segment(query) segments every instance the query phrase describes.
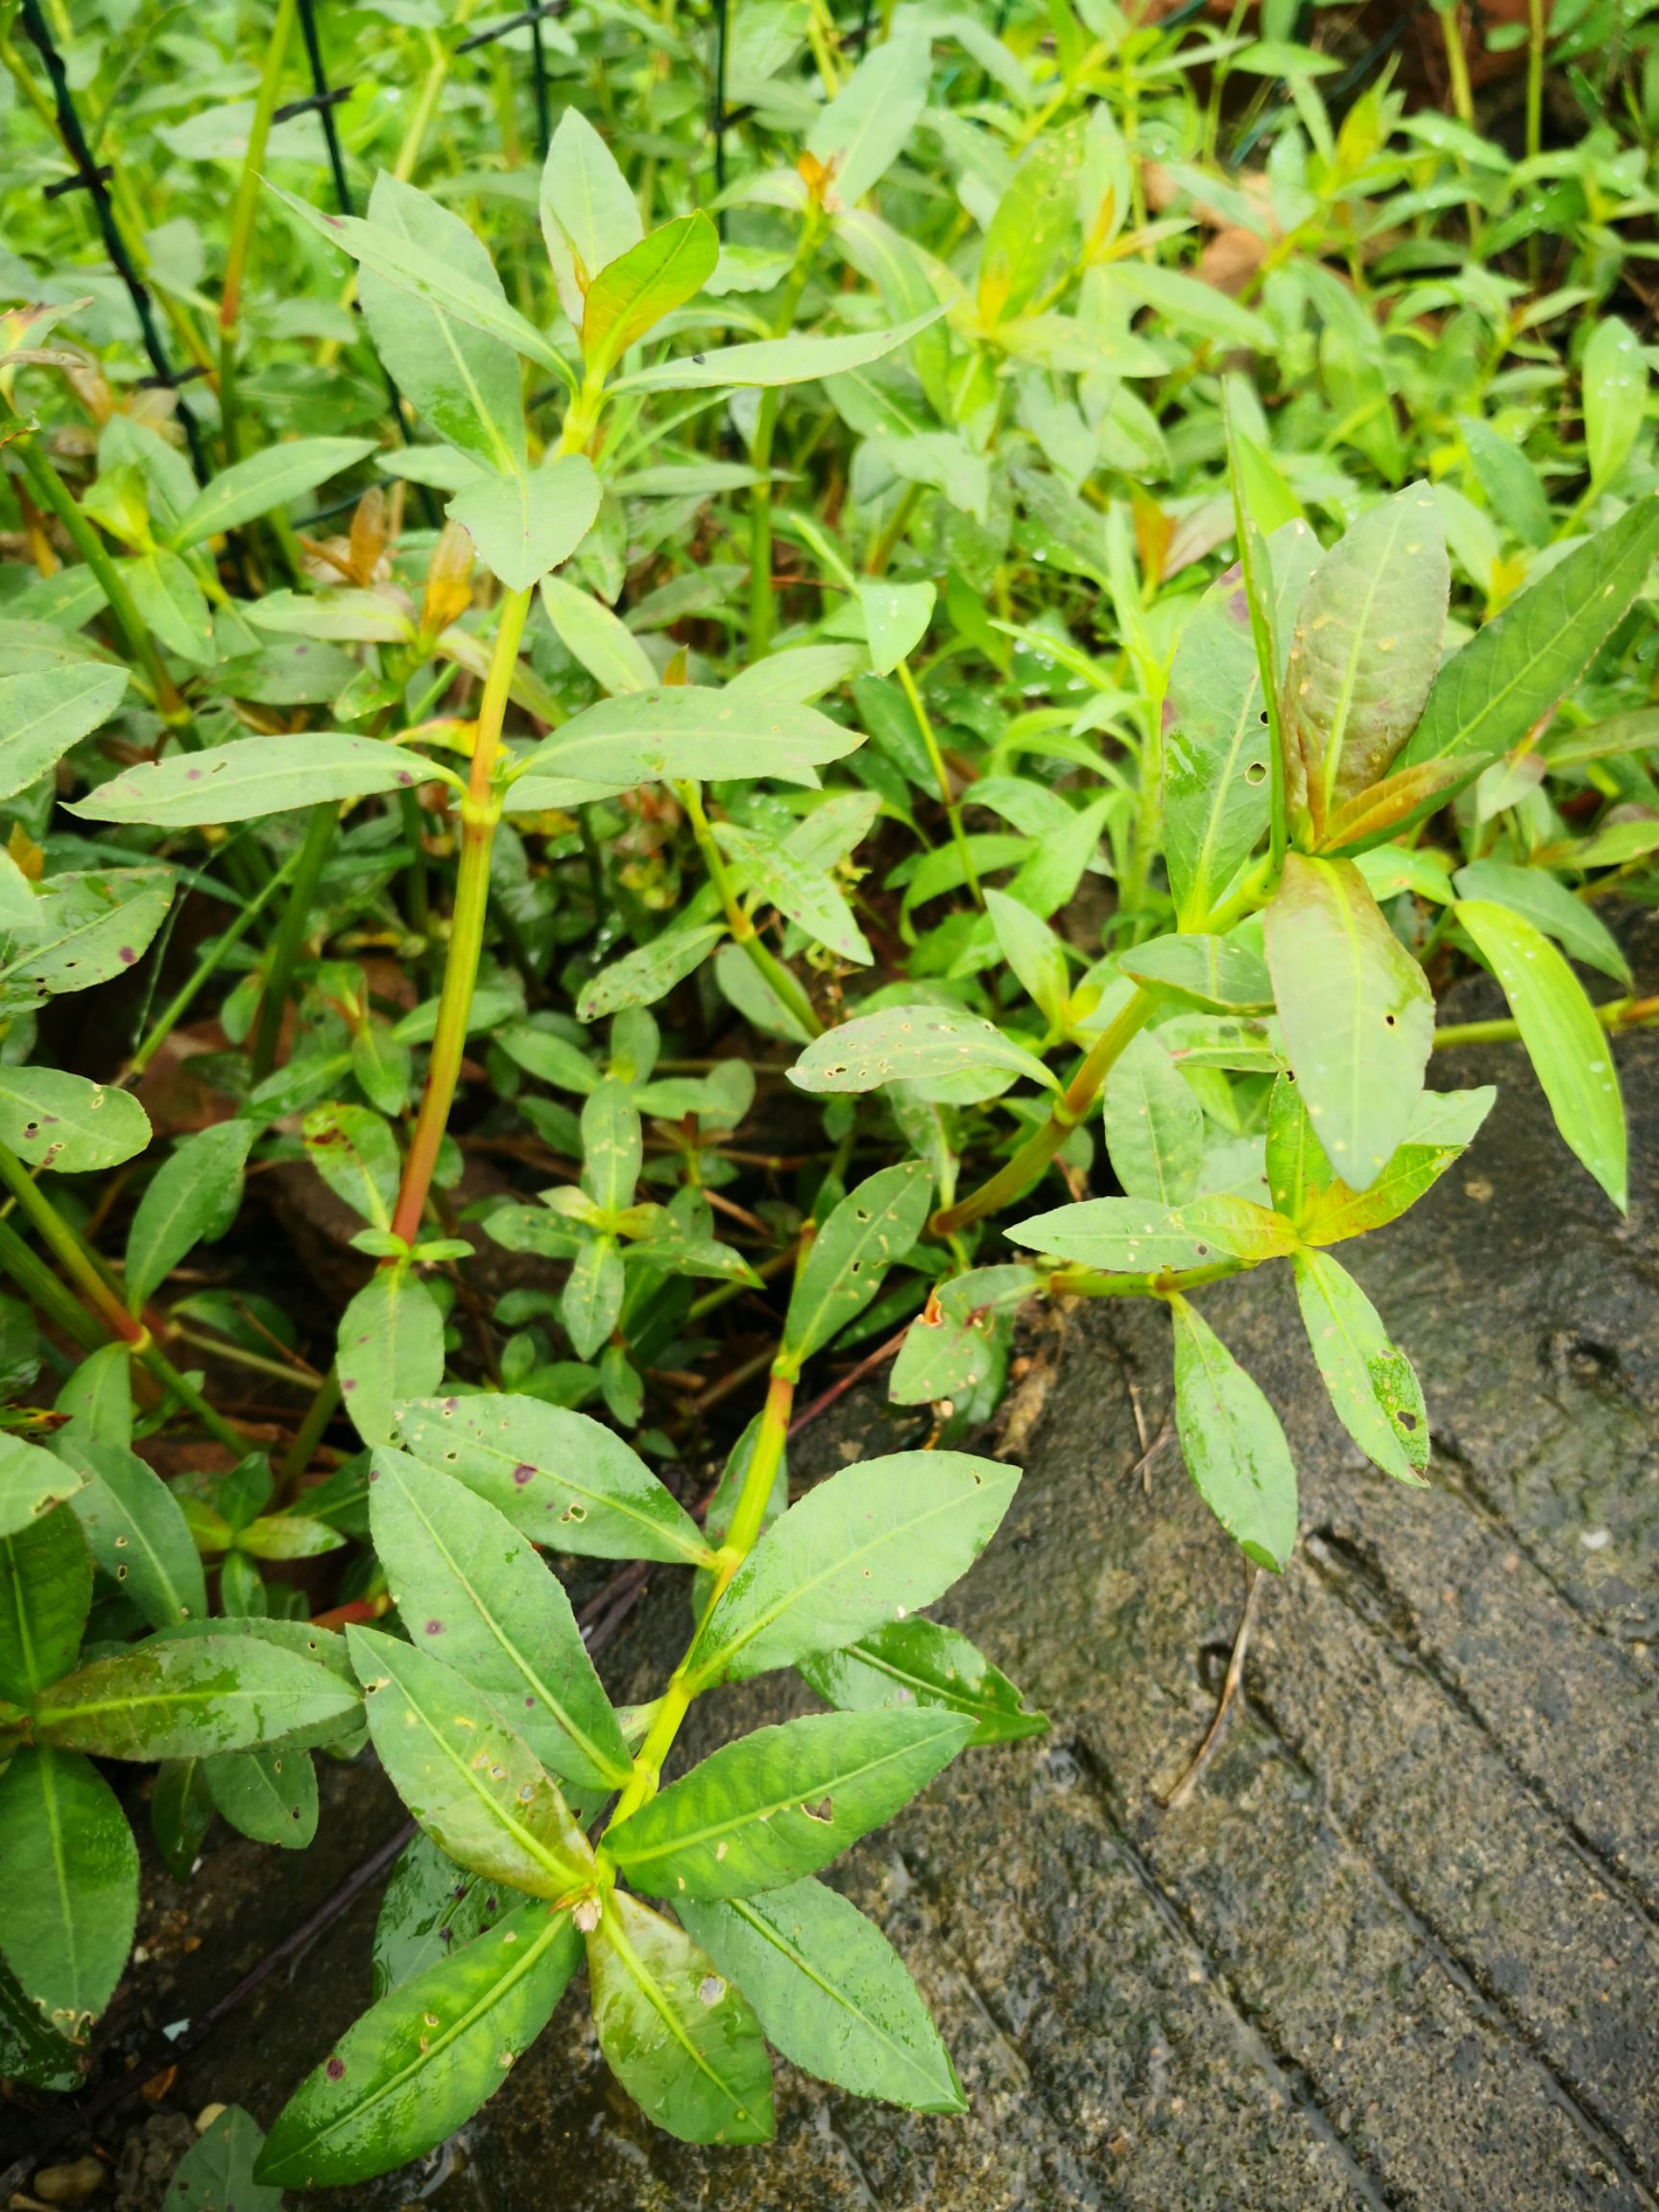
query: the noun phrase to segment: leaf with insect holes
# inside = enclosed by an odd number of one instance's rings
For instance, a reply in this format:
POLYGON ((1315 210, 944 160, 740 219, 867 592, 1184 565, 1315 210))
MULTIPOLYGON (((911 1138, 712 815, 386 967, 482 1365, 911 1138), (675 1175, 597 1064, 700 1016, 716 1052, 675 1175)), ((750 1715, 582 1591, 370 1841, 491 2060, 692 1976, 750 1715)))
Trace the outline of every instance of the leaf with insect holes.
POLYGON ((957 1713, 973 1722, 969 1746, 1017 1740, 1046 1731, 1047 1718, 1026 1710, 1017 1687, 961 1633, 926 1618, 885 1623, 839 1650, 808 1654, 798 1663, 798 1672, 825 1701, 842 1711, 862 1712, 921 1707, 957 1713))
POLYGON ((449 1474, 493 1504, 518 1528, 544 1548, 592 1556, 706 1564, 709 1551, 696 1525, 616 1432, 591 1418, 527 1396, 506 1395, 412 1401, 398 1406, 393 1439, 416 1457, 449 1474))
POLYGON ((232 531, 307 493, 373 452, 373 439, 319 437, 285 441, 220 471, 180 516, 168 535, 169 545, 181 550, 208 537, 232 531))
POLYGON ((806 2072, 857 2094, 923 2111, 953 2114, 968 2108, 953 2067, 915 1984, 884 1936, 853 1904, 810 1877, 755 1899, 725 1901, 676 1900, 679 1915, 723 1974, 741 1986, 755 2008, 764 2032, 782 2056, 806 2072))
POLYGON ((1364 1190, 1380 1174, 1403 1139, 1428 1066, 1434 1021, 1433 1001, 1422 969, 1395 936, 1353 863, 1311 858, 1293 852, 1286 856, 1281 886, 1265 914, 1266 950, 1286 1047, 1322 1147, 1333 1165, 1354 1189, 1364 1190))
POLYGON ((1296 1539, 1297 1497, 1295 1469, 1278 1419, 1262 1393, 1185 1297, 1169 1299, 1174 1331, 1175 1420, 1186 1462, 1196 1487, 1223 1527, 1256 1564, 1278 1571, 1286 1563, 1296 1539))
POLYGON ((8 937, 0 962, 0 1000, 10 1014, 33 999, 36 1004, 49 995, 89 989, 133 967, 156 933, 171 905, 177 878, 170 867, 144 868, 67 874, 49 878, 34 901, 29 925, 8 937))
POLYGON ((1004 1233, 1014 1243, 1082 1265, 1111 1272, 1153 1274, 1212 1264, 1220 1259, 1238 1259, 1250 1264, 1293 1250, 1297 1237, 1288 1222, 1268 1209, 1233 1194, 1214 1194, 1192 1199, 1180 1208, 1163 1210, 1142 1198, 1118 1197, 1081 1201, 1008 1225, 1004 1233))
POLYGON ((355 1625, 346 1631, 354 1666, 364 1689, 369 1730, 389 1778, 421 1828, 457 1863, 533 1895, 555 1898, 581 1885, 591 1869, 591 1852, 559 1791, 520 1736, 502 1720, 484 1693, 427 1650, 355 1625))
POLYGON ((1622 1213, 1627 1210, 1627 1129, 1612 1047, 1580 983, 1555 947, 1524 916, 1487 901, 1459 899, 1454 911, 1499 980, 1562 1138, 1622 1213))
POLYGON ((517 762, 515 777, 573 777, 620 789, 658 780, 769 777, 815 787, 817 766, 843 757, 861 743, 860 736, 809 707, 756 704, 728 690, 685 685, 615 696, 581 710, 517 762))
POLYGON ((425 763, 386 741, 338 733, 314 731, 256 739, 247 738, 196 753, 173 755, 160 762, 142 762, 110 780, 69 810, 94 820, 178 828, 229 822, 397 789, 412 789, 431 771, 425 763))
POLYGON ((84 1478, 52 1454, 17 1436, 0 1431, 0 1538, 12 1536, 26 1529, 77 1490, 84 1478))
POLYGON ((774 2131, 771 2067, 756 2014, 741 1992, 722 1976, 689 1936, 625 1892, 613 1889, 603 1901, 600 1923, 586 1938, 594 2028, 610 2070, 654 2124, 685 2142, 729 2144, 769 2141, 774 2131))
POLYGON ((739 871, 745 885, 805 931, 811 939, 848 961, 869 966, 874 956, 839 887, 827 872, 796 861, 787 843, 769 834, 724 822, 715 825, 714 833, 720 848, 739 871))
POLYGON ((702 964, 711 950, 727 936, 726 924, 720 923, 686 928, 669 927, 646 945, 613 962, 583 986, 577 1001, 577 1018, 589 1023, 629 1007, 653 1005, 702 964))
POLYGON ((381 1268, 346 1307, 337 1331, 337 1372, 347 1411, 363 1441, 371 1445, 391 1441, 395 1405, 436 1391, 444 1373, 443 1316, 428 1286, 406 1266, 381 1268))
POLYGON ((16 1750, 0 1780, 0 1863, 6 1867, 7 1908, 0 1933, 0 1949, 25 1998, 54 2032, 78 2044, 84 2041, 89 2024, 108 2005, 127 1963, 138 1903, 139 1855, 120 1801, 90 1760, 69 1751, 27 1744, 16 1750))
POLYGON ((1444 664, 1431 691, 1419 724, 1397 763, 1401 768, 1450 755, 1465 757, 1471 778, 1482 764, 1520 743, 1574 686, 1604 641, 1617 628, 1647 580, 1659 545, 1659 491, 1644 493, 1613 523, 1570 553, 1505 607, 1444 664))
POLYGON ((889 1380, 889 1402, 898 1405, 955 1400, 976 1391, 996 1375, 1007 1343, 1009 1315, 1036 1288, 1037 1279, 1030 1263, 976 1268, 939 1284, 904 1335, 889 1380))
POLYGON ((1166 1207, 1178 1207, 1195 1194, 1204 1155, 1204 1118, 1199 1099, 1155 1034, 1142 1031, 1132 1038, 1108 1073, 1103 1095, 1107 1150, 1121 1189, 1128 1197, 1153 1200, 1166 1207))
POLYGON ((941 303, 891 328, 835 336, 799 335, 734 346, 708 352, 683 355, 618 379, 612 389, 617 393, 775 387, 816 380, 842 373, 895 353, 947 312, 941 303))
POLYGON ((631 1776, 631 1760, 613 1713, 597 1678, 564 1588, 524 1536, 484 1499, 449 1476, 400 1452, 382 1447, 374 1455, 370 1503, 373 1544, 410 1637, 462 1672, 551 1770, 581 1784, 621 1787, 631 1776))
POLYGON ((128 684, 127 670, 97 662, 0 676, 0 799, 15 796, 52 768, 68 749, 106 722, 120 704, 128 684))
POLYGON ((604 378, 625 352, 666 316, 696 295, 713 273, 721 252, 716 228, 708 215, 699 211, 671 220, 646 234, 599 270, 586 291, 580 327, 584 361, 590 378, 604 378))
POLYGON ((216 1809, 232 1827, 251 1839, 279 1848, 303 1849, 315 1839, 320 1804, 315 1766, 309 1752, 279 1747, 273 1749, 254 1748, 208 1757, 201 1765, 216 1809))
POLYGON ((36 1739, 105 1758, 146 1760, 204 1755, 283 1739, 302 1746, 333 1741, 361 1722, 360 1697, 325 1665, 250 1634, 248 1623, 207 1623, 208 1634, 156 1636, 98 1660, 53 1683, 36 1701, 36 1739))
POLYGON ((909 1253, 926 1223, 933 1193, 931 1171, 915 1161, 898 1164, 865 1180, 836 1205, 813 1239, 791 1294, 780 1354, 798 1368, 871 1303, 878 1291, 888 1266, 909 1253))
POLYGON ((568 1912, 533 1900, 520 1905, 443 1960, 388 1993, 357 2020, 283 2107, 257 2160, 254 2173, 261 2181, 295 2188, 344 2183, 382 2174, 421 2155, 455 2133, 506 2080, 508 2068, 541 2034, 581 1960, 581 1947, 568 1912))
MULTIPOLYGON (((0 1698, 25 1703, 73 1667, 90 1606, 94 1565, 84 1532, 73 1514, 60 1506, 41 1512, 26 1525, 0 1539, 0 1698)), ((57 1480, 71 1491, 77 1478, 64 1468, 57 1480)), ((34 1481, 23 1492, 23 1503, 39 1497, 34 1481)), ((15 1456, 8 1455, 8 1465, 15 1468, 15 1456)))
POLYGON ((1377 1466, 1402 1481, 1421 1485, 1430 1456, 1430 1431, 1421 1389, 1409 1359, 1391 1343, 1377 1312, 1354 1279, 1324 1251, 1304 1250, 1293 1256, 1297 1294, 1309 1340, 1334 1409, 1356 1443, 1377 1466))
POLYGON ((56 1439, 56 1449, 83 1479, 70 1503, 97 1562, 153 1628, 167 1628, 183 1620, 206 1618, 208 1608, 204 1577, 195 1543, 178 1499, 153 1469, 123 1445, 79 1434, 74 1427, 56 1439))
POLYGON ((1286 759, 1286 796, 1292 818, 1309 811, 1319 834, 1336 809, 1383 777, 1419 719, 1438 668, 1450 587, 1450 573, 1437 502, 1428 486, 1416 482, 1365 513, 1322 559, 1301 597, 1284 675, 1281 710, 1286 759))
POLYGON ((1221 1012, 1256 1013, 1272 1009, 1272 985, 1265 964, 1252 950, 1223 937, 1195 932, 1154 938, 1118 955, 1118 973, 1185 1003, 1221 1012))
POLYGON ((80 1173, 116 1166, 141 1152, 151 1140, 151 1124, 142 1105, 132 1093, 52 1069, 0 1067, 0 1140, 31 1167, 61 1173, 80 1173))
POLYGON ((596 472, 584 455, 563 455, 527 473, 481 479, 452 498, 446 512, 470 537, 479 559, 510 590, 525 591, 573 554, 590 530, 598 512, 602 489, 596 472))
POLYGON ((857 1017, 813 1041, 788 1071, 789 1079, 803 1090, 818 1093, 866 1092, 891 1081, 950 1076, 967 1071, 1005 1070, 1027 1076, 1055 1091, 1059 1082, 1036 1057, 1005 1037, 990 1021, 960 1009, 920 1004, 886 1008, 875 1014, 857 1017))
POLYGON ((251 1120, 238 1119, 212 1125, 184 1137, 155 1175, 139 1202, 127 1238, 125 1280, 130 1310, 136 1313, 198 1242, 215 1242, 231 1227, 241 1204, 247 1157, 258 1130, 251 1120))
MULTIPOLYGON (((365 263, 358 276, 364 315, 379 359, 402 395, 447 443, 497 473, 521 474, 526 467, 524 414, 518 358, 514 346, 448 313, 439 296, 418 296, 365 263)), ((384 170, 376 178, 367 205, 370 225, 454 272, 457 277, 505 305, 505 295, 485 245, 460 215, 384 170)))
POLYGON ((950 1451, 899 1454, 844 1469, 820 1484, 764 1533, 702 1627, 687 1659, 687 1675, 701 1687, 716 1680, 743 1680, 818 1650, 840 1648, 869 1630, 931 1603, 966 1573, 999 1525, 1021 1479, 1018 1470, 950 1451))
POLYGON ((974 1731, 967 1718, 941 1710, 882 1710, 866 1713, 831 1713, 758 1729, 720 1749, 606 1833, 606 1845, 634 1887, 666 1898, 748 1896, 787 1883, 823 1867, 869 1830, 882 1824, 948 1765, 974 1731))

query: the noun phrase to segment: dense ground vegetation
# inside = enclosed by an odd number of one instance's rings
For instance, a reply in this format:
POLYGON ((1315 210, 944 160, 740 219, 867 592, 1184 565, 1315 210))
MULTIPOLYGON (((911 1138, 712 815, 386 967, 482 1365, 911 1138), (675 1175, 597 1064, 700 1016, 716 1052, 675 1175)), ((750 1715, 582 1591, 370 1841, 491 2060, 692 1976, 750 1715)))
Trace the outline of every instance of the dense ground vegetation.
POLYGON ((1168 1307, 1185 1464, 1253 1571, 1283 1568, 1297 1539, 1296 1476, 1275 1413, 1202 1314, 1207 1283, 1286 1261, 1335 1418, 1382 1476, 1423 1482, 1431 1449, 1419 1380, 1333 1247, 1396 1218, 1474 1140, 1493 1094, 1458 1087, 1458 1044, 1516 1038, 1604 1203, 1626 1203, 1617 1036, 1653 1019, 1605 917, 1659 881, 1649 299, 1659 58, 1636 8, 1570 0, 1474 36, 1459 12, 1223 7, 891 5, 842 20, 821 0, 575 5, 504 18, 468 8, 0 1, 0 2075, 65 2090, 131 1947, 141 1826, 182 1879, 215 1820, 302 1849, 319 1816, 314 1755, 378 1755, 422 1829, 386 1895, 373 2008, 282 2113, 268 2143, 233 2114, 201 2147, 208 2166, 296 2185, 386 2170, 460 2126, 544 2023, 583 1959, 605 2056, 657 2124, 698 2142, 771 2132, 770 2044, 844 2087, 948 2113, 962 2092, 900 1960, 817 1872, 961 1752, 1042 1728, 990 1657, 926 1614, 993 1536, 1019 1475, 968 1450, 1006 1388, 1018 1310, 1033 1295, 1159 1298, 1168 1307), (613 1708, 583 1636, 639 1590, 642 1561, 691 1571, 686 1657, 650 1705, 613 1708), (845 1470, 791 1504, 784 1445, 803 1404, 869 1372, 916 1415, 916 1450, 845 1470), (662 1779, 691 1700, 773 1667, 796 1667, 827 1708, 662 1779), (1497 978, 1508 1016, 1436 1027, 1436 993, 1475 968, 1497 978))

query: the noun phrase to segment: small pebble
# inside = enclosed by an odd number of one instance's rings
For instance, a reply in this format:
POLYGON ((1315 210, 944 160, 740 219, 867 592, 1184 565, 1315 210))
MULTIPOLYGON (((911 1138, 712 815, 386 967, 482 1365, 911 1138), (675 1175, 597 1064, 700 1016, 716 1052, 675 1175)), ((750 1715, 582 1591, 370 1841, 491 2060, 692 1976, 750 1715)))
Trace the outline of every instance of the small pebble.
POLYGON ((87 2155, 70 2164, 40 2169, 35 2176, 33 2186, 36 2195, 44 2202, 54 2205, 74 2204, 90 2196, 102 2187, 107 2177, 104 2166, 95 2156, 87 2155))

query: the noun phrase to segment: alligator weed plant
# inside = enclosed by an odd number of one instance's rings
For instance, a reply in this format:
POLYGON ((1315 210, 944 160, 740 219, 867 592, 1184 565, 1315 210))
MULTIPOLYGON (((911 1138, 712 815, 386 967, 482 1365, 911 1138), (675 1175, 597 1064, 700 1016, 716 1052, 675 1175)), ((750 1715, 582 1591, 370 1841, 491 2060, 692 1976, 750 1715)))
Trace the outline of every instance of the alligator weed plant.
POLYGON ((725 13, 713 46, 671 6, 490 23, 212 6, 185 27, 25 1, 0 10, 15 230, 0 259, 0 2076, 73 2089, 128 1962, 140 1899, 134 1810, 181 1883, 217 1819, 267 1845, 303 1849, 320 1819, 316 1759, 376 1757, 419 1825, 381 1907, 372 2004, 274 2119, 258 2179, 300 2188, 383 2174, 441 2143, 503 2081, 584 1964, 600 2051, 652 2122, 693 2143, 757 2142, 774 2128, 769 2050, 848 2090, 939 2114, 963 2107, 951 2061, 886 1937, 819 1875, 968 1749, 1045 1727, 994 1661, 930 1614, 1005 1516, 1019 1474, 972 1451, 1006 1387, 1018 1311, 1034 1296, 1156 1299, 1170 1314, 1177 1432, 1192 1482, 1255 1571, 1285 1568, 1297 1539, 1296 1475, 1277 1415, 1202 1311, 1212 1282, 1285 1261, 1334 1416, 1384 1477, 1426 1482, 1431 1443, 1418 1377, 1334 1248, 1395 1220, 1474 1141, 1495 1093, 1456 1086, 1459 1046, 1518 1044, 1574 1153, 1616 1207, 1627 1196, 1617 1039, 1656 1020, 1604 910, 1659 885, 1651 571, 1659 536, 1647 352, 1622 311, 1626 225, 1647 221, 1652 70, 1611 48, 1578 144, 1511 151, 1374 73, 1358 86, 1277 8, 1262 27, 1142 22, 1105 0, 981 13, 768 0, 725 13), (646 1704, 615 1704, 594 1667, 592 1625, 662 1568, 689 1571, 685 1655, 646 1704), (914 1444, 790 1495, 791 1424, 878 1372, 914 1444), (670 1771, 689 1710, 708 1693, 787 1668, 824 1707, 670 1771), (1436 994, 1483 970, 1508 1014, 1437 1025, 1436 994))

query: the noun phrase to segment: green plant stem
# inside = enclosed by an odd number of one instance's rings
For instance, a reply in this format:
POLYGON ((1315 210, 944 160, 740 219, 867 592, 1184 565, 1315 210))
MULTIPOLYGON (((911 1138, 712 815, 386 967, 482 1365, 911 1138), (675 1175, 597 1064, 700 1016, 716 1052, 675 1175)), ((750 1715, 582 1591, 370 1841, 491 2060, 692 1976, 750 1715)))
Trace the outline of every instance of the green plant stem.
MULTIPOLYGON (((769 652, 775 626, 775 600, 772 574, 773 536, 773 502, 770 470, 781 396, 776 386, 761 391, 751 459, 759 478, 750 493, 750 614, 747 652, 751 661, 761 660, 769 652)), ((791 329, 808 280, 823 224, 822 211, 816 205, 807 212, 772 334, 781 339, 791 329)))
POLYGON ((417 1238, 458 1082, 483 943, 493 846, 502 798, 493 779, 504 714, 533 593, 528 589, 509 592, 502 601, 493 656, 479 709, 468 789, 461 805, 462 835, 456 895, 427 1077, 392 1223, 393 1233, 411 1245, 417 1238))
POLYGON ((761 1533, 765 1512, 785 1446, 797 1382, 797 1366, 781 1353, 773 1364, 771 1381, 753 1451, 726 1541, 715 1556, 713 1586, 690 1645, 659 1701, 650 1728, 634 1761, 634 1775, 619 1797, 608 1826, 626 1818, 656 1792, 665 1760, 694 1697, 707 1686, 692 1672, 689 1663, 706 1622, 761 1533))
POLYGON ((1438 10, 1442 25, 1450 90, 1456 119, 1467 128, 1475 129, 1475 113, 1468 61, 1457 13, 1456 0, 1450 0, 1438 10))
POLYGON ((337 1369, 332 1365, 317 1389, 290 1446, 279 1464, 278 1479, 280 1485, 289 1485, 304 1473, 319 1443, 341 1401, 341 1390, 337 1369))
POLYGON ((51 1321, 85 1350, 96 1350, 107 1340, 102 1328, 7 1220, 0 1219, 0 1266, 51 1321))
POLYGON ((967 884, 976 904, 983 910, 984 899, 962 824, 960 810, 952 795, 948 775, 931 720, 907 661, 901 660, 895 669, 916 720, 939 787, 940 795, 967 884))
MULTIPOLYGON (((1512 1018, 1498 1018, 1491 1020, 1441 1026, 1434 1031, 1433 1049, 1440 1050, 1466 1046, 1518 1041, 1522 1033, 1519 1023, 1512 1018)), ((1644 1028, 1659 1024, 1659 995, 1640 999, 1626 998, 1610 1001, 1592 1008, 1602 1028, 1615 1035, 1629 1029, 1644 1028)))
POLYGON ((236 351, 243 286, 250 255, 268 140, 297 12, 297 0, 277 0, 234 202, 219 310, 219 397, 227 461, 234 462, 239 455, 235 392, 236 351))
POLYGON ((1153 1000, 1149 994, 1139 989, 1092 1047, 1044 1122, 997 1173, 967 1197, 934 1214, 930 1226, 933 1236, 944 1239, 1022 1195, 1041 1176, 1073 1129, 1086 1118, 1113 1065, 1152 1014, 1153 1000))
MULTIPOLYGON (((37 1186, 26 1166, 8 1148, 0 1144, 0 1179, 12 1191, 21 1214, 33 1225, 78 1292, 84 1318, 110 1341, 122 1343, 162 1387, 194 1414, 214 1437, 241 1454, 247 1441, 158 1351, 143 1322, 130 1313, 94 1256, 37 1186)), ((63 1299, 55 1293, 42 1309, 60 1320, 64 1313, 63 1299)), ((85 1331, 78 1325, 64 1323, 79 1341, 85 1342, 85 1331)), ((29 1272, 38 1286, 40 1264, 36 1260, 29 1272)))
POLYGON ((252 1078, 255 1085, 272 1072, 294 975, 304 946, 320 879, 338 827, 339 805, 330 800, 312 808, 301 846, 295 861, 292 887, 273 944, 268 978, 262 997, 252 1050, 252 1078))
POLYGON ((737 897, 721 852, 709 823, 698 784, 692 781, 674 785, 692 826, 694 837, 734 938, 770 989, 812 1039, 823 1033, 823 1026, 797 978, 764 945, 737 897))
POLYGON ((124 1070, 121 1080, 125 1085, 137 1080, 232 948, 246 935, 261 913, 298 868, 303 848, 299 849, 286 859, 212 945, 190 976, 155 1022, 144 1040, 124 1070))
POLYGON ((1050 1294, 1101 1298, 1116 1297, 1165 1298, 1246 1271, 1251 1262, 1229 1259, 1194 1268, 1141 1274, 1121 1274, 1076 1265, 1056 1269, 1042 1280, 1041 1287, 1050 1294))
POLYGON ((1536 159, 1541 153, 1544 82, 1547 40, 1547 0, 1528 0, 1528 31, 1526 100, 1526 138, 1527 159, 1536 159))

